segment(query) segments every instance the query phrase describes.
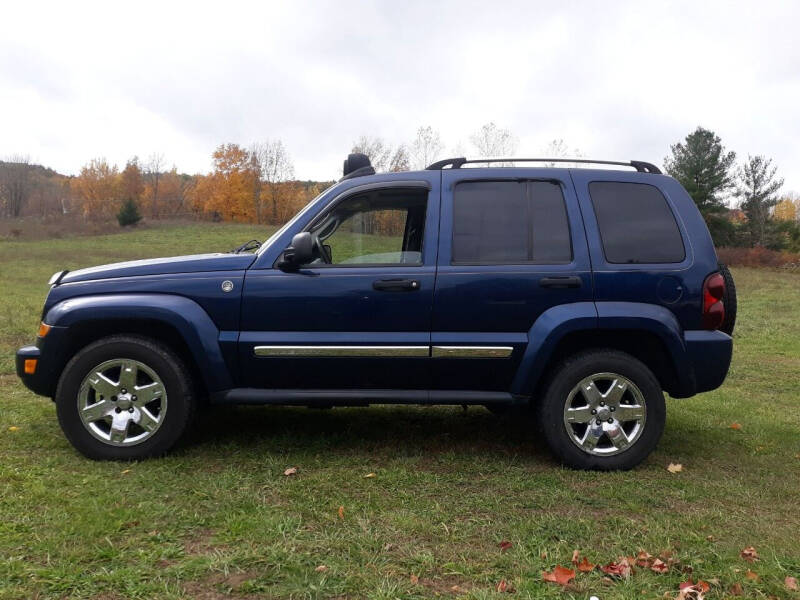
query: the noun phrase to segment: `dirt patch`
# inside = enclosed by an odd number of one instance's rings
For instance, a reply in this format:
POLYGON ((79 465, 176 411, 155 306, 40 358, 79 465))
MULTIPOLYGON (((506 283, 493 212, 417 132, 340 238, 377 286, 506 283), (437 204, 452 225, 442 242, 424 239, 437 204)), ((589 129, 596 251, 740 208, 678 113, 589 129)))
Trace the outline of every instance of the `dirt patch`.
POLYGON ((194 533, 193 537, 184 543, 184 553, 188 556, 200 555, 207 554, 212 551, 222 549, 226 546, 222 545, 215 545, 211 543, 214 532, 210 529, 201 529, 194 533))
POLYGON ((450 575, 430 578, 419 578, 418 584, 431 592, 435 595, 444 595, 446 594, 457 595, 465 593, 473 587, 473 584, 469 581, 459 577, 450 575))
POLYGON ((238 588, 245 582, 257 577, 258 573, 251 571, 240 571, 226 575, 222 573, 214 573, 199 581, 187 582, 183 587, 184 593, 189 597, 195 600, 215 600, 234 597, 247 600, 258 597, 250 594, 241 594, 237 593, 238 588))

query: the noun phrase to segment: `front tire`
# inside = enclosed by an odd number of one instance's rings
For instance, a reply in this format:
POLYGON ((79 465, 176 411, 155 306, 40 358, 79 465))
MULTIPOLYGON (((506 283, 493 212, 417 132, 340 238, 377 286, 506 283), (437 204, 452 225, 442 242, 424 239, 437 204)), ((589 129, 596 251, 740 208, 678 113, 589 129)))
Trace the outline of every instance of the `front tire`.
POLYGON ((595 350, 579 354, 564 361, 553 374, 537 407, 538 420, 545 438, 553 454, 561 461, 572 468, 592 470, 628 470, 641 463, 654 449, 663 433, 666 417, 666 408, 661 387, 654 375, 643 363, 632 356, 615 350, 595 350))
POLYGON ((59 423, 67 438, 78 451, 93 460, 136 460, 162 455, 175 445, 188 429, 195 413, 195 401, 188 371, 179 357, 167 347, 151 339, 137 336, 112 336, 95 342, 82 349, 69 361, 62 374, 57 387, 55 399, 59 423))

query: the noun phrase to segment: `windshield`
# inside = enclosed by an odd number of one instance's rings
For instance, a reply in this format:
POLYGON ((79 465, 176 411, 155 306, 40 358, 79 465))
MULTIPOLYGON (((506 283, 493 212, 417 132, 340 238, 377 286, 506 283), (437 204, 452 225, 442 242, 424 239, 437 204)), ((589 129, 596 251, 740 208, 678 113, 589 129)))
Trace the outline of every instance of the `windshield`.
POLYGON ((332 189, 335 185, 323 191, 310 201, 287 222, 274 233, 261 245, 256 254, 260 254, 263 252, 291 226, 299 219, 326 193, 332 189))

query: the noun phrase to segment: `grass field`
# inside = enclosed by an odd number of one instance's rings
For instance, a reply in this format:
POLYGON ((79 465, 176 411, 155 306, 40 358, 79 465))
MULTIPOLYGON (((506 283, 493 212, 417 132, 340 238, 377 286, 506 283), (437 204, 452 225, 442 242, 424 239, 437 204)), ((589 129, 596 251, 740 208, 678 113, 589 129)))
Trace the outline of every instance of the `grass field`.
POLYGON ((800 275, 747 269, 733 272, 741 293, 733 369, 723 389, 691 399, 668 401, 668 426, 657 451, 638 469, 624 473, 574 473, 555 464, 522 420, 497 419, 483 409, 392 407, 352 408, 317 411, 299 408, 239 408, 213 411, 202 418, 191 440, 167 458, 139 463, 94 463, 76 454, 59 431, 52 403, 25 390, 13 374, 13 351, 33 339, 50 274, 56 270, 140 257, 223 250, 266 233, 254 226, 190 225, 112 235, 33 242, 0 242, 0 598, 421 598, 425 597, 658 598, 677 596, 679 583, 693 577, 712 582, 706 598, 728 598, 737 583, 746 598, 800 598, 785 587, 784 577, 800 575, 800 275), (670 551, 681 562, 664 575, 640 569, 627 580, 604 580, 601 571, 579 575, 567 589, 542 581, 542 571, 568 564, 575 548, 597 564, 625 555, 670 551), (739 555, 746 546, 754 546, 761 559, 748 564, 739 555), (672 474, 665 469, 670 462, 683 464, 683 472, 672 474), (514 593, 496 591, 502 579, 514 593), (299 469, 295 476, 282 475, 288 466, 299 469))

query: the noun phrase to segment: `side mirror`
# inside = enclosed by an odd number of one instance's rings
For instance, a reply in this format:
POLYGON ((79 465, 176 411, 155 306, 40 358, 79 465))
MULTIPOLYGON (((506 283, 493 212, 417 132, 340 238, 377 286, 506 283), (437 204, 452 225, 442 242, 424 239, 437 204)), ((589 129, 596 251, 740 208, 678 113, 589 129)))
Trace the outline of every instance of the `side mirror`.
POLYGON ((311 262, 314 258, 313 253, 314 247, 312 235, 308 232, 301 232, 294 236, 290 245, 284 250, 283 259, 279 265, 281 269, 288 270, 297 269, 302 265, 311 262))

